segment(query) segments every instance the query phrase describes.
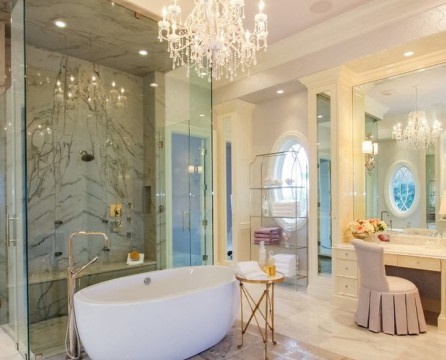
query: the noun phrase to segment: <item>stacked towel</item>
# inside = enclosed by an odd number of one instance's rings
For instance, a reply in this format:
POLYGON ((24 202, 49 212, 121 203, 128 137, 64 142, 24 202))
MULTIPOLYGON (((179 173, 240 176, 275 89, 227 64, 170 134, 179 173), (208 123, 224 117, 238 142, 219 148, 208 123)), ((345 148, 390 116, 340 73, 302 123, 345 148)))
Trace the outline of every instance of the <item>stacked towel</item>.
POLYGON ((277 217, 293 217, 300 216, 300 202, 290 201, 276 201, 272 203, 271 208, 271 215, 277 217))
POLYGON ((276 267, 276 271, 283 273, 286 277, 292 277, 296 275, 297 273, 296 269, 298 264, 297 261, 297 257, 296 255, 288 254, 277 254, 273 256, 274 258, 275 263, 276 267))
POLYGON ((238 262, 236 267, 237 269, 237 273, 249 280, 260 280, 267 279, 268 277, 266 273, 262 271, 257 261, 246 261, 242 262, 238 262))
POLYGON ((254 231, 253 238, 253 242, 257 244, 259 244, 263 240, 266 245, 277 244, 280 242, 281 236, 281 232, 279 227, 262 227, 264 228, 259 228, 254 231))

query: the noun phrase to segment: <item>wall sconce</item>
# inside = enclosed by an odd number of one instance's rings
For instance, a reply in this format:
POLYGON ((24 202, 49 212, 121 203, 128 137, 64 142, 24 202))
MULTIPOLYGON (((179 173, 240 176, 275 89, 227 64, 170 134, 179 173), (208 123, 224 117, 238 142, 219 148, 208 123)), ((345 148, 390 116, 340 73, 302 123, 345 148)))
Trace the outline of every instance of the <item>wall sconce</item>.
POLYGON ((375 157, 378 153, 378 143, 374 142, 373 141, 373 136, 369 134, 366 138, 367 139, 362 142, 362 153, 365 154, 365 166, 367 170, 370 176, 372 171, 375 166, 375 157))

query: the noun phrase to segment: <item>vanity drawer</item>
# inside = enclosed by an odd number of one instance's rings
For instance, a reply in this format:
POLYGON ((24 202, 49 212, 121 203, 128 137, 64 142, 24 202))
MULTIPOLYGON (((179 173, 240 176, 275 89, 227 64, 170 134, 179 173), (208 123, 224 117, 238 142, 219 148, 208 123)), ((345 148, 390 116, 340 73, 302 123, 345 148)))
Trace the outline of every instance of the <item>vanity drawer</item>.
POLYGON ((337 249, 336 253, 336 257, 339 259, 351 260, 355 260, 356 262, 356 254, 354 250, 341 249, 337 249))
POLYGON ((336 261, 336 265, 337 275, 346 277, 357 278, 357 262, 355 261, 346 260, 342 259, 337 259, 336 261))
POLYGON ((336 292, 340 294, 356 297, 357 297, 357 293, 358 291, 357 289, 358 283, 356 279, 345 277, 339 277, 338 275, 336 283, 336 292))
POLYGON ((406 256, 398 255, 398 266, 403 267, 419 269, 425 270, 436 271, 441 271, 441 259, 423 258, 411 256, 406 256))

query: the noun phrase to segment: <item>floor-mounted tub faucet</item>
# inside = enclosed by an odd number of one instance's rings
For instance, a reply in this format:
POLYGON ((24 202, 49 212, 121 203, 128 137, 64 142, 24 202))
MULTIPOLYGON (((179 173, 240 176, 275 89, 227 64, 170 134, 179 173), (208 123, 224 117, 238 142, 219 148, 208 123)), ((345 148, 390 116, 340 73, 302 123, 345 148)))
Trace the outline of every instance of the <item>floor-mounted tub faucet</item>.
POLYGON ((103 250, 108 256, 108 252, 110 249, 110 244, 107 234, 100 232, 86 232, 82 231, 80 232, 76 232, 71 234, 68 239, 68 274, 67 278, 68 300, 68 313, 67 332, 65 344, 66 347, 67 359, 81 359, 81 349, 80 342, 75 323, 74 314, 73 299, 76 288, 76 279, 80 277, 80 273, 87 267, 99 259, 97 256, 81 267, 75 269, 73 266, 73 261, 72 244, 74 239, 78 237, 91 236, 102 236, 104 243, 103 250))

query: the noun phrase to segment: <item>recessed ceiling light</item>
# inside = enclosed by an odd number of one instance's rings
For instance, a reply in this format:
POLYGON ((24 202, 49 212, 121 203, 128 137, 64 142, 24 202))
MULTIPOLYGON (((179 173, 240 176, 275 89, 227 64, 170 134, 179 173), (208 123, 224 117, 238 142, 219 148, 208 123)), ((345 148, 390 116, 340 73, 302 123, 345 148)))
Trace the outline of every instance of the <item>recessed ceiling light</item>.
POLYGON ((201 114, 198 116, 202 117, 205 117, 205 114, 201 114))
POLYGON ((284 90, 280 89, 275 92, 278 94, 283 94, 284 92, 284 90))
POLYGON ((414 53, 413 51, 406 51, 403 55, 406 57, 409 57, 415 54, 414 53))
POLYGON ((150 86, 155 88, 159 86, 158 85, 157 83, 151 83, 150 86))
POLYGON ((148 51, 143 49, 141 50, 139 50, 139 54, 142 56, 144 56, 148 55, 148 51))
POLYGON ((318 117, 319 119, 324 117, 322 116, 324 115, 317 115, 317 119, 318 117))
POLYGON ((61 28, 65 28, 67 25, 65 21, 61 20, 55 20, 54 23, 57 27, 61 28))

